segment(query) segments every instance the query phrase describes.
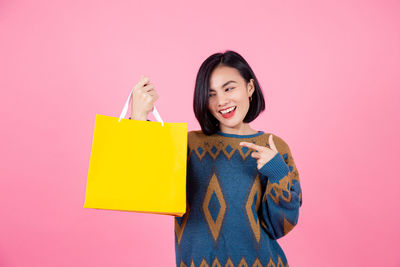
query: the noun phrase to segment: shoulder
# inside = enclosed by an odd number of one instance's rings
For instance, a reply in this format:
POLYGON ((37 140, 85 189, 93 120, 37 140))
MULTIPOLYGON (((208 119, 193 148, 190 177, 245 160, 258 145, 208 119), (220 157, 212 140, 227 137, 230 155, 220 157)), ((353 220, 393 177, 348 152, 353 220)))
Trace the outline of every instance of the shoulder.
POLYGON ((193 130, 188 132, 188 136, 193 136, 204 135, 202 131, 200 130, 193 130))
POLYGON ((205 137, 205 134, 200 130, 193 130, 188 132, 188 140, 199 139, 200 137, 200 139, 205 137))
POLYGON ((188 132, 188 142, 190 142, 196 140, 201 139, 205 137, 205 134, 200 130, 193 130, 188 132))
POLYGON ((197 146, 205 141, 210 141, 209 136, 205 135, 202 131, 203 130, 193 130, 188 132, 188 142, 189 146, 193 146, 197 147, 197 146))

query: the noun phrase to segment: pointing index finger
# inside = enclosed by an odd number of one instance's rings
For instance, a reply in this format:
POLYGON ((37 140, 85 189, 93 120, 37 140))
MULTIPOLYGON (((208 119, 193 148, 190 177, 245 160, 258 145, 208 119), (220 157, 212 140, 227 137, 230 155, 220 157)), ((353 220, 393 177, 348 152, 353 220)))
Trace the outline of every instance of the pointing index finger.
POLYGON ((272 133, 269 137, 269 144, 271 149, 277 152, 278 152, 278 151, 273 140, 273 136, 272 133))
POLYGON ((242 141, 244 142, 240 142, 239 145, 248 147, 249 148, 253 149, 257 151, 260 151, 264 149, 264 147, 257 145, 253 143, 246 142, 242 141))

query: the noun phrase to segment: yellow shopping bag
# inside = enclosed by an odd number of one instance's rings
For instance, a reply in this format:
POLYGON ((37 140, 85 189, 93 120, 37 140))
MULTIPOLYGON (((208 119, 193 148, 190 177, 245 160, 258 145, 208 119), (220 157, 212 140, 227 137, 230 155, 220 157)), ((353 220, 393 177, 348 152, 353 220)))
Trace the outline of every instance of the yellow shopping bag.
POLYGON ((187 123, 164 123, 154 106, 153 113, 158 121, 147 121, 123 119, 126 114, 132 93, 131 91, 119 119, 114 117, 96 114, 95 124, 86 189, 84 208, 104 209, 126 211, 142 212, 178 216, 182 216, 186 211, 186 172, 187 150, 187 123))

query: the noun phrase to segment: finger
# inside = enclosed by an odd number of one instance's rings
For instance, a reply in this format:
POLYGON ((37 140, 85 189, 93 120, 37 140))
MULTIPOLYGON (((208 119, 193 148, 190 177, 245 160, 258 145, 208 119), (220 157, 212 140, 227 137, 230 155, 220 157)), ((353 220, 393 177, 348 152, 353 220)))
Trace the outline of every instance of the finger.
POLYGON ((253 143, 245 142, 240 142, 239 146, 240 145, 245 146, 249 148, 253 149, 257 151, 261 151, 265 149, 263 148, 265 147, 257 145, 253 143))
POLYGON ((154 90, 154 84, 150 83, 149 83, 144 86, 143 87, 145 92, 148 92, 154 90))
POLYGON ((258 152, 252 152, 251 155, 253 158, 259 159, 261 156, 262 155, 258 152))
POLYGON ((145 93, 154 97, 155 93, 155 91, 153 90, 149 90, 151 91, 148 91, 145 93))
POLYGON ((270 148, 276 152, 278 152, 278 151, 273 140, 273 134, 270 134, 269 138, 269 142, 270 148))
POLYGON ((156 91, 153 90, 146 93, 149 95, 151 95, 151 96, 153 100, 154 101, 158 99, 158 95, 156 91))
POLYGON ((141 79, 139 81, 134 87, 134 89, 136 89, 142 87, 148 83, 149 82, 149 78, 147 76, 143 75, 141 75, 141 79))
POLYGON ((158 94, 157 91, 156 91, 153 89, 147 92, 147 93, 153 96, 153 98, 158 98, 158 94))

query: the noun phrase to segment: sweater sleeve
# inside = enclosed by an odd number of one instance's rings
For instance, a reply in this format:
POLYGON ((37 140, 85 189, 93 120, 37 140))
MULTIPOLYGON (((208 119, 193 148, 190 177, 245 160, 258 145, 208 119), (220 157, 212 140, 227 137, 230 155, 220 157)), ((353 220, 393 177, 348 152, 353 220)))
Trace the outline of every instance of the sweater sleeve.
POLYGON ((261 225, 272 239, 277 239, 282 237, 292 230, 297 223, 299 215, 299 209, 302 204, 302 194, 298 172, 290 150, 285 141, 274 135, 273 140, 278 152, 274 157, 260 168, 259 172, 267 178, 266 187, 263 192, 259 213, 261 218, 261 225))

